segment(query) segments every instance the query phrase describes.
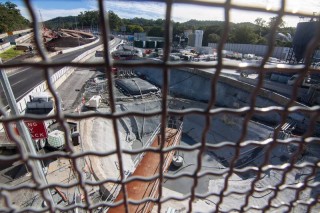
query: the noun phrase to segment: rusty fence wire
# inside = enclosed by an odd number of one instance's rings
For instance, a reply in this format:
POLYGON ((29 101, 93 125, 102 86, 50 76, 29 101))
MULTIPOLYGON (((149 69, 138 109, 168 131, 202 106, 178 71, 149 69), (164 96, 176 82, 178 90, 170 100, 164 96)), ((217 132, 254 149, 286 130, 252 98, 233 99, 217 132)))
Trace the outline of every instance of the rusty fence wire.
MULTIPOLYGON (((310 107, 298 103, 298 81, 292 88, 292 95, 282 104, 267 105, 261 104, 260 96, 271 98, 273 94, 266 92, 263 88, 265 76, 271 71, 286 73, 297 71, 301 73, 300 81, 309 71, 316 73, 320 71, 311 67, 313 53, 318 47, 320 36, 319 23, 315 37, 310 41, 305 54, 305 62, 301 65, 283 65, 267 66, 267 61, 271 57, 275 45, 277 28, 285 15, 312 17, 312 15, 303 13, 293 14, 285 9, 286 0, 280 1, 280 8, 274 11, 261 8, 238 4, 234 1, 204 1, 177 0, 157 1, 165 4, 164 47, 162 60, 156 62, 148 60, 130 62, 126 61, 113 61, 110 54, 109 20, 106 15, 99 17, 101 25, 101 39, 105 53, 103 62, 92 63, 88 62, 52 62, 43 45, 39 21, 31 0, 24 1, 32 19, 35 43, 41 62, 22 62, 18 64, 1 64, 2 70, 18 67, 42 67, 50 93, 55 99, 56 114, 48 116, 16 115, 8 115, 3 105, 1 111, 1 124, 7 124, 28 119, 41 120, 55 119, 62 127, 67 143, 65 152, 59 151, 36 155, 24 152, 20 141, 11 130, 8 133, 17 145, 19 153, 11 156, 0 155, 0 161, 10 163, 18 161, 26 164, 31 174, 37 173, 33 162, 60 158, 67 159, 73 169, 69 174, 77 180, 68 184, 44 182, 38 175, 31 175, 31 182, 14 185, 0 183, 0 212, 60 212, 76 211, 103 212, 113 207, 124 205, 124 212, 129 212, 129 205, 152 203, 156 204, 158 212, 167 212, 164 204, 171 201, 184 202, 186 207, 180 211, 190 212, 199 211, 195 204, 199 200, 205 201, 207 205, 204 211, 213 212, 262 212, 266 211, 277 212, 319 212, 319 154, 314 154, 319 142, 319 122, 320 108, 318 104, 310 107), (257 84, 247 92, 247 106, 227 107, 216 104, 219 93, 219 81, 223 81, 222 69, 238 69, 243 70, 248 68, 225 64, 223 60, 223 52, 231 27, 230 14, 232 10, 251 11, 269 13, 277 18, 268 38, 268 49, 259 66, 249 68, 258 72, 257 84), (221 8, 224 12, 224 21, 223 32, 217 48, 217 64, 184 62, 178 63, 170 61, 170 52, 172 41, 172 21, 173 5, 180 4, 198 5, 210 8, 221 8), (66 66, 88 68, 95 67, 106 68, 109 112, 101 113, 65 114, 61 108, 62 104, 50 77, 53 73, 52 68, 66 66), (131 68, 157 68, 162 75, 160 110, 130 111, 119 112, 116 108, 115 84, 112 70, 113 66, 131 68), (210 76, 210 99, 200 107, 194 106, 183 109, 170 108, 170 74, 172 69, 187 68, 195 70, 215 68, 215 73, 210 76), (160 153, 159 168, 164 168, 165 154, 172 151, 187 153, 197 151, 195 157, 196 162, 194 171, 190 173, 184 172, 177 174, 160 172, 152 177, 140 177, 129 175, 125 168, 124 155, 138 155, 142 153, 160 153), (104 152, 80 150, 81 152, 76 151, 70 139, 67 119, 79 121, 90 118, 104 118, 111 121, 115 143, 115 150, 104 152), (159 148, 150 147, 131 150, 123 148, 119 131, 119 120, 130 117, 152 118, 158 115, 161 126, 159 148), (165 148, 166 127, 168 116, 197 116, 202 118, 203 127, 197 143, 191 146, 178 146, 165 148), (95 181, 86 179, 79 162, 87 162, 89 156, 103 157, 114 155, 118 160, 119 177, 95 181), (215 143, 207 143, 213 122, 212 118, 216 118, 239 120, 241 125, 237 139, 233 141, 225 140, 215 143), (280 119, 269 138, 259 140, 252 140, 247 137, 250 130, 250 122, 256 118, 276 114, 280 119), (142 200, 133 200, 129 198, 126 185, 134 181, 159 181, 156 197, 146 197, 142 200), (81 195, 77 202, 70 203, 63 205, 51 200, 46 192, 57 188, 64 189, 76 188, 81 195), (295 113, 304 116, 303 125, 306 129, 300 136, 290 137, 279 137, 285 131, 281 128, 286 125, 291 115, 295 113), (164 183, 168 180, 180 180, 188 177, 190 189, 181 196, 164 196, 164 183), (233 153, 227 163, 220 162, 219 168, 202 170, 204 156, 209 152, 216 156, 227 147, 233 153), (242 153, 247 147, 262 150, 259 154, 260 159, 259 163, 245 164, 239 166, 242 153), (46 201, 39 205, 32 205, 32 201, 22 206, 12 203, 13 195, 24 193, 28 196, 31 190, 36 192, 30 199, 46 201), (201 193, 196 189, 209 176, 220 183, 220 189, 201 193), (100 194, 96 199, 92 199, 90 188, 114 183, 114 187, 109 194, 100 194), (272 163, 272 153, 276 150, 284 147, 291 153, 282 163, 272 163), (235 175, 239 176, 251 173, 250 179, 245 179, 246 191, 234 185, 235 175), (265 177, 276 179, 276 184, 262 182, 265 177), (114 202, 118 193, 122 193, 124 199, 114 202), (287 177, 293 173, 298 177, 291 182, 287 177), (282 198, 289 194, 292 199, 286 200, 282 198), (264 198, 263 202, 257 201, 264 198)), ((98 0, 97 4, 100 15, 107 13, 109 1, 98 0)), ((248 88, 246 83, 243 88, 248 88)), ((252 159, 258 156, 252 155, 252 159)))

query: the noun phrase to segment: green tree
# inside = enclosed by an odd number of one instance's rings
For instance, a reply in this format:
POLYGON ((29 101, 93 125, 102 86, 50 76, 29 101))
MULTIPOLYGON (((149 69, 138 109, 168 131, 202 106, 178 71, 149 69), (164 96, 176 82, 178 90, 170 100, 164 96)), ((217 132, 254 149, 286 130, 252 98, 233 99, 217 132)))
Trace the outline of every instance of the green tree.
POLYGON ((237 25, 230 31, 229 40, 229 41, 233 43, 248 44, 255 44, 258 38, 258 36, 255 32, 254 29, 253 24, 249 23, 242 23, 237 25))
MULTIPOLYGON (((279 17, 271 17, 268 23, 268 27, 271 29, 275 27, 276 26, 276 22, 278 18, 279 17)), ((285 23, 282 18, 281 19, 278 26, 277 27, 277 28, 281 28, 285 27, 285 23)))
POLYGON ((159 26, 153 26, 148 32, 148 36, 161 37, 165 36, 164 35, 164 28, 159 26))
POLYGON ((109 19, 109 23, 110 27, 109 25, 111 31, 119 31, 122 24, 122 21, 120 17, 112 11, 109 11, 108 14, 109 19))
POLYGON ((212 34, 221 35, 223 32, 224 27, 223 26, 223 22, 219 22, 221 23, 214 23, 213 25, 205 27, 204 31, 203 40, 203 46, 207 46, 209 42, 210 44, 211 42, 209 40, 209 35, 212 34))
POLYGON ((11 2, 5 2, 4 4, 0 2, 0 33, 3 33, 8 31, 12 31, 24 29, 30 27, 30 22, 20 14, 20 10, 17 7, 17 5, 11 2))
POLYGON ((186 30, 185 26, 179 22, 173 22, 173 35, 179 35, 185 32, 183 31, 186 30))
POLYGON ((91 28, 97 25, 99 25, 100 21, 99 16, 99 12, 97 11, 83 11, 85 12, 80 12, 80 14, 78 16, 78 20, 80 25, 86 27, 91 27, 91 28))
POLYGON ((131 34, 135 33, 139 33, 144 32, 144 30, 141 26, 137 25, 128 25, 127 28, 127 32, 131 34))
POLYGON ((256 18, 254 22, 258 27, 262 28, 266 27, 266 21, 260 17, 256 18))
POLYGON ((255 19, 254 23, 256 24, 256 28, 255 32, 259 35, 260 38, 259 39, 267 34, 267 25, 265 20, 260 17, 259 17, 255 19))
POLYGON ((221 37, 218 35, 214 33, 210 34, 208 36, 208 43, 218 43, 220 41, 221 37))

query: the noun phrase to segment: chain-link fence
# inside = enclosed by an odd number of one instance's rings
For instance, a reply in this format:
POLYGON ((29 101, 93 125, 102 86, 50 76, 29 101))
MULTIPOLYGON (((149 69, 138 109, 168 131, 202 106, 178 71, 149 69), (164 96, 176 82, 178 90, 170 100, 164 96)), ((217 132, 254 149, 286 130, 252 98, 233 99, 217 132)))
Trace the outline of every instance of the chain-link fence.
MULTIPOLYGON (((303 64, 293 65, 288 63, 269 65, 268 60, 272 55, 276 40, 277 30, 282 18, 287 15, 298 17, 314 17, 306 12, 296 13, 286 10, 286 0, 279 1, 279 7, 275 10, 243 4, 231 0, 221 1, 160 1, 165 7, 164 41, 163 56, 160 60, 113 61, 110 54, 114 40, 109 40, 110 24, 107 16, 100 16, 102 49, 105 53, 103 62, 91 62, 86 54, 78 60, 69 62, 52 60, 47 54, 43 45, 39 21, 31 1, 24 1, 32 19, 36 48, 41 59, 39 62, 22 62, 18 64, 1 64, 1 72, 12 68, 23 67, 41 68, 47 84, 47 90, 53 95, 56 112, 52 115, 23 115, 10 107, 11 115, 2 104, 1 113, 1 123, 7 127, 7 133, 17 147, 17 155, 0 155, 0 163, 26 165, 16 170, 2 171, 2 177, 7 177, 8 181, 0 184, 0 212, 67 212, 88 211, 92 212, 119 211, 129 212, 132 206, 136 206, 135 211, 182 212, 284 212, 319 212, 319 125, 320 106, 316 103, 309 107, 301 103, 299 86, 308 72, 316 74, 320 71, 312 67, 313 54, 318 47, 320 35, 320 25, 318 21, 315 34, 308 44, 304 56, 303 64), (170 61, 172 34, 172 12, 175 4, 197 5, 213 9, 220 8, 223 12, 224 19, 222 35, 216 50, 218 60, 214 63, 200 62, 182 62, 170 61), (240 63, 236 65, 228 63, 223 59, 223 50, 232 26, 230 18, 233 10, 267 13, 276 17, 274 25, 267 38, 268 48, 259 65, 249 67, 256 76, 255 81, 244 76, 234 79, 223 70, 249 70, 240 63), (106 81, 101 87, 106 94, 107 109, 81 113, 67 113, 63 111, 56 84, 62 76, 67 75, 66 79, 72 74, 67 69, 76 67, 89 68, 95 67, 105 70, 106 81), (137 96, 137 104, 119 103, 116 96, 113 67, 133 70, 139 75, 148 76, 147 80, 161 87, 161 93, 147 98, 137 96), (47 152, 38 147, 26 146, 27 143, 39 145, 24 129, 23 120, 55 120, 66 142, 64 151, 58 150, 47 152), (295 71, 301 74, 299 80, 292 86, 284 85, 286 90, 290 89, 289 98, 272 91, 273 85, 268 88, 267 76, 272 72, 287 74, 295 71), (156 154, 157 171, 150 176, 134 176, 136 163, 131 159, 139 156, 142 160, 144 156, 156 154), (184 122, 181 141, 177 146, 168 146, 168 122, 173 116, 184 122), (140 200, 132 200, 132 189, 141 187, 145 181, 149 184, 140 200), (52 78, 56 68, 67 67, 59 75, 59 79, 52 78), (198 94, 193 94, 192 89, 195 85, 198 80, 204 90, 197 90, 198 94), (14 123, 18 126, 21 138, 9 126, 14 123), (103 139, 92 136, 92 132, 100 132, 105 135, 103 139), (144 146, 150 143, 150 138, 157 140, 158 146, 144 146), (70 121, 77 124, 77 129, 70 133, 70 121), (170 153, 173 157, 174 164, 167 166, 170 153), (56 169, 45 171, 51 163, 56 169), (32 174, 26 179, 21 174, 32 174), (208 73, 208 68, 216 71, 208 73)), ((106 14, 109 1, 97 0, 99 14, 106 14)), ((87 85, 86 91, 97 93, 97 85, 87 85)), ((320 94, 316 88, 304 92, 313 92, 313 99, 320 94)))

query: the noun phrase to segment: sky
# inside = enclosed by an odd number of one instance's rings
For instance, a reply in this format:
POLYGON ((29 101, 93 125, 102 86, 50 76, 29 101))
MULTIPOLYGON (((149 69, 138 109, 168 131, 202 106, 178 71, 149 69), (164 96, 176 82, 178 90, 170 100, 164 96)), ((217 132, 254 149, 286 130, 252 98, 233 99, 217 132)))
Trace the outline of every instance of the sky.
MULTIPOLYGON (((151 2, 143 0, 137 1, 106 0, 105 5, 107 10, 111 10, 117 14, 120 18, 129 18, 140 17, 150 19, 165 19, 165 9, 166 5, 160 0, 151 2)), ((39 18, 39 12, 40 10, 43 21, 44 21, 61 16, 77 15, 81 12, 91 10, 97 10, 97 0, 31 0, 32 4, 39 18)), ((267 21, 272 17, 277 16, 274 14, 266 13, 269 11, 277 11, 280 7, 280 0, 232 0, 231 3, 239 6, 252 6, 261 8, 266 10, 265 13, 259 12, 252 12, 244 10, 231 10, 230 21, 235 23, 246 22, 252 22, 253 24, 256 18, 260 17, 267 21)), ((213 20, 224 21, 224 10, 219 7, 210 7, 182 4, 173 4, 172 19, 177 22, 184 22, 191 19, 204 20, 213 20)), ((314 11, 320 14, 320 0, 286 0, 286 11, 287 11, 293 14, 300 12, 309 14, 313 14, 314 11)), ((297 16, 285 16, 284 19, 287 27, 295 27, 301 19, 297 16)), ((28 11, 22 0, 11 0, 11 2, 15 3, 21 11, 22 15, 28 18, 28 11)), ((211 2, 222 3, 226 0, 207 0, 211 2)), ((0 0, 0 2, 4 2, 7 0, 0 0)), ((304 21, 308 21, 308 19, 304 19, 304 21)))

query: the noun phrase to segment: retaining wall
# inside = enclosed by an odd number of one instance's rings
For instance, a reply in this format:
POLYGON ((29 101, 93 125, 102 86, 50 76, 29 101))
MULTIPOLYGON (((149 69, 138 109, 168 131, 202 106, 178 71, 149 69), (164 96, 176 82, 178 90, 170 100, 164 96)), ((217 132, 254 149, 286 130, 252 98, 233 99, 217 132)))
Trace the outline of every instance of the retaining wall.
MULTIPOLYGON (((267 53, 268 47, 267 45, 260 45, 246 44, 226 43, 224 47, 225 50, 235 51, 240 53, 247 54, 254 54, 258 56, 263 56, 267 53)), ((274 47, 274 50, 272 56, 280 59, 285 59, 286 55, 286 50, 290 48, 287 47, 274 47)), ((218 49, 218 43, 209 43, 208 46, 214 48, 218 49)))
MULTIPOLYGON (((171 95, 190 99, 207 103, 212 98, 211 84, 211 80, 214 74, 196 69, 187 69, 171 69, 170 74, 170 82, 169 86, 171 95)), ((230 108, 238 108, 250 106, 251 102, 251 95, 255 88, 255 86, 235 79, 222 76, 220 76, 217 84, 215 93, 216 97, 215 105, 230 108)), ((254 106, 261 108, 273 106, 286 106, 290 99, 266 89, 260 89, 254 106)), ((136 68, 135 70, 138 74, 142 74, 151 82, 160 87, 162 86, 163 78, 163 73, 161 69, 153 68, 136 68)), ((281 115, 276 112, 268 112, 270 113, 256 114, 255 113, 254 118, 262 120, 271 124, 278 124, 281 120, 281 115)), ((308 126, 307 124, 310 119, 305 115, 301 113, 290 113, 289 117, 300 122, 298 128, 304 129, 308 126)), ((295 106, 301 106, 306 107, 305 105, 295 102, 295 106)))

